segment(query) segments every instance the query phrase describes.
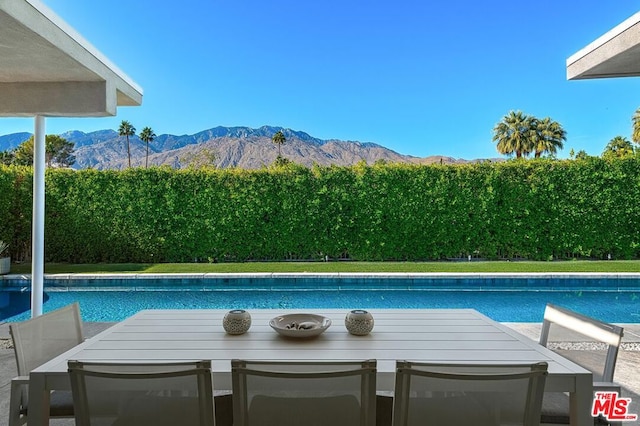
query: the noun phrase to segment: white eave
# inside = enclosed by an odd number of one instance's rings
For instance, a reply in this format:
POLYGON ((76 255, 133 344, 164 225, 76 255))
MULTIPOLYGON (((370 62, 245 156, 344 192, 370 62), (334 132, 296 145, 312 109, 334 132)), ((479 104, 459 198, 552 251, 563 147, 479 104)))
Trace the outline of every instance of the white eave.
POLYGON ((640 12, 638 12, 567 59, 567 79, 571 80, 636 76, 640 76, 640 12))
POLYGON ((142 89, 95 48, 39 0, 0 0, 0 116, 32 116, 36 115, 66 117, 97 116, 115 116, 117 106, 137 106, 141 104, 143 94, 142 89))

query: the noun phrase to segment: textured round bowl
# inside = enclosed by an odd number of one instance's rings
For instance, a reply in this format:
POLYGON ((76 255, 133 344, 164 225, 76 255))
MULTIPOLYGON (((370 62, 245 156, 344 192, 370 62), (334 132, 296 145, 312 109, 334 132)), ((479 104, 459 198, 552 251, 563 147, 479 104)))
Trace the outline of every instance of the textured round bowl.
POLYGON ((301 314, 290 314, 278 316, 271 319, 269 324, 275 331, 284 336, 298 338, 306 338, 318 336, 324 332, 331 324, 331 319, 320 315, 299 313, 301 314))
POLYGON ((367 311, 363 310, 353 310, 346 314, 345 321, 345 326, 350 334, 361 336, 369 334, 372 330, 374 326, 374 319, 371 313, 367 311))
POLYGON ((248 331, 251 325, 251 317, 248 311, 237 309, 239 310, 232 310, 226 313, 223 319, 223 327, 225 331, 229 334, 236 335, 242 334, 248 331))

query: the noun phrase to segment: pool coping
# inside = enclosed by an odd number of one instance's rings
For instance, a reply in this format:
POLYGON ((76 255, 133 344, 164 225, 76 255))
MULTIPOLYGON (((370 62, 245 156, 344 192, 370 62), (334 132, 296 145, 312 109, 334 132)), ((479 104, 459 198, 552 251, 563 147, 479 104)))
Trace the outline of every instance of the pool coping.
MULTIPOLYGON (((585 278, 593 279, 602 278, 619 278, 640 279, 640 273, 632 272, 599 273, 585 272, 526 272, 522 273, 504 272, 487 273, 483 272, 429 272, 419 273, 391 272, 378 273, 372 272, 336 272, 330 273, 290 272, 240 273, 212 273, 70 273, 44 274, 44 278, 52 280, 59 279, 121 279, 194 278, 211 278, 215 279, 224 278, 326 278, 348 278, 352 277, 361 278, 371 277, 376 278, 465 278, 585 278)), ((0 276, 0 280, 13 280, 17 279, 30 280, 31 274, 7 274, 0 276)))
MULTIPOLYGON (((474 290, 489 291, 493 290, 512 291, 530 290, 535 291, 589 291, 640 292, 640 273, 539 272, 529 273, 475 273, 471 272, 401 273, 344 272, 328 273, 271 272, 267 273, 118 273, 93 274, 83 273, 59 274, 44 274, 45 291, 116 291, 211 290, 274 290, 291 289, 293 285, 298 290, 436 290, 474 290)), ((10 274, 0 277, 0 290, 13 291, 30 291, 31 274, 10 274)))

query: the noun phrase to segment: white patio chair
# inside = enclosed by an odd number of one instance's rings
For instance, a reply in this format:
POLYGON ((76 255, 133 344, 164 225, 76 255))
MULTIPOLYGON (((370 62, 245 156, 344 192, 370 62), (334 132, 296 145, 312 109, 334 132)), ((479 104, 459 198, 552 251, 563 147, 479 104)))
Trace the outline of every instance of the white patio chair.
POLYGON ((531 426, 539 425, 541 404, 547 372, 547 363, 539 363, 528 365, 464 364, 446 364, 397 361, 395 395, 393 415, 393 426, 431 425, 482 426, 514 425, 531 426))
MULTIPOLYGON (((594 391, 615 391, 620 393, 621 387, 613 381, 618 352, 623 335, 623 328, 612 324, 606 323, 562 307, 551 304, 546 305, 539 343, 557 352, 566 358, 593 372, 594 391)), ((544 396, 542 411, 542 423, 569 424, 569 398, 563 393, 551 393, 544 396)))
POLYGON ((359 362, 269 362, 232 360, 233 421, 235 426, 375 426, 376 418, 376 360, 370 360, 359 362))
POLYGON ((76 426, 101 426, 105 425, 122 426, 146 425, 161 426, 214 426, 214 416, 211 365, 210 361, 200 361, 173 363, 149 364, 86 363, 70 360, 68 364, 74 402, 76 426))
MULTIPOLYGON (((9 324, 9 329, 12 337, 18 373, 18 377, 12 378, 11 387, 9 413, 9 426, 17 426, 27 422, 28 410, 28 393, 29 373, 34 369, 79 344, 83 341, 82 325, 78 302, 23 322, 9 324)), ((60 391, 53 391, 50 397, 50 417, 73 417, 73 401, 70 392, 60 391)))

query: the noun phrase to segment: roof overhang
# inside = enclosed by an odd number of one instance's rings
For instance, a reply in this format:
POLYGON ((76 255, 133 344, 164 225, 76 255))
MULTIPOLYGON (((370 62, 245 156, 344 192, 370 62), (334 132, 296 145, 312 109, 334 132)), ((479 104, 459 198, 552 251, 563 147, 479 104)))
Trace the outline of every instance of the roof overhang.
POLYGON ((117 106, 139 106, 142 101, 142 89, 73 29, 38 0, 0 0, 0 116, 32 116, 37 115, 66 117, 111 116, 116 115, 117 106))
POLYGON ((567 59, 567 78, 570 80, 604 78, 617 77, 640 76, 640 11, 588 45, 567 59))

